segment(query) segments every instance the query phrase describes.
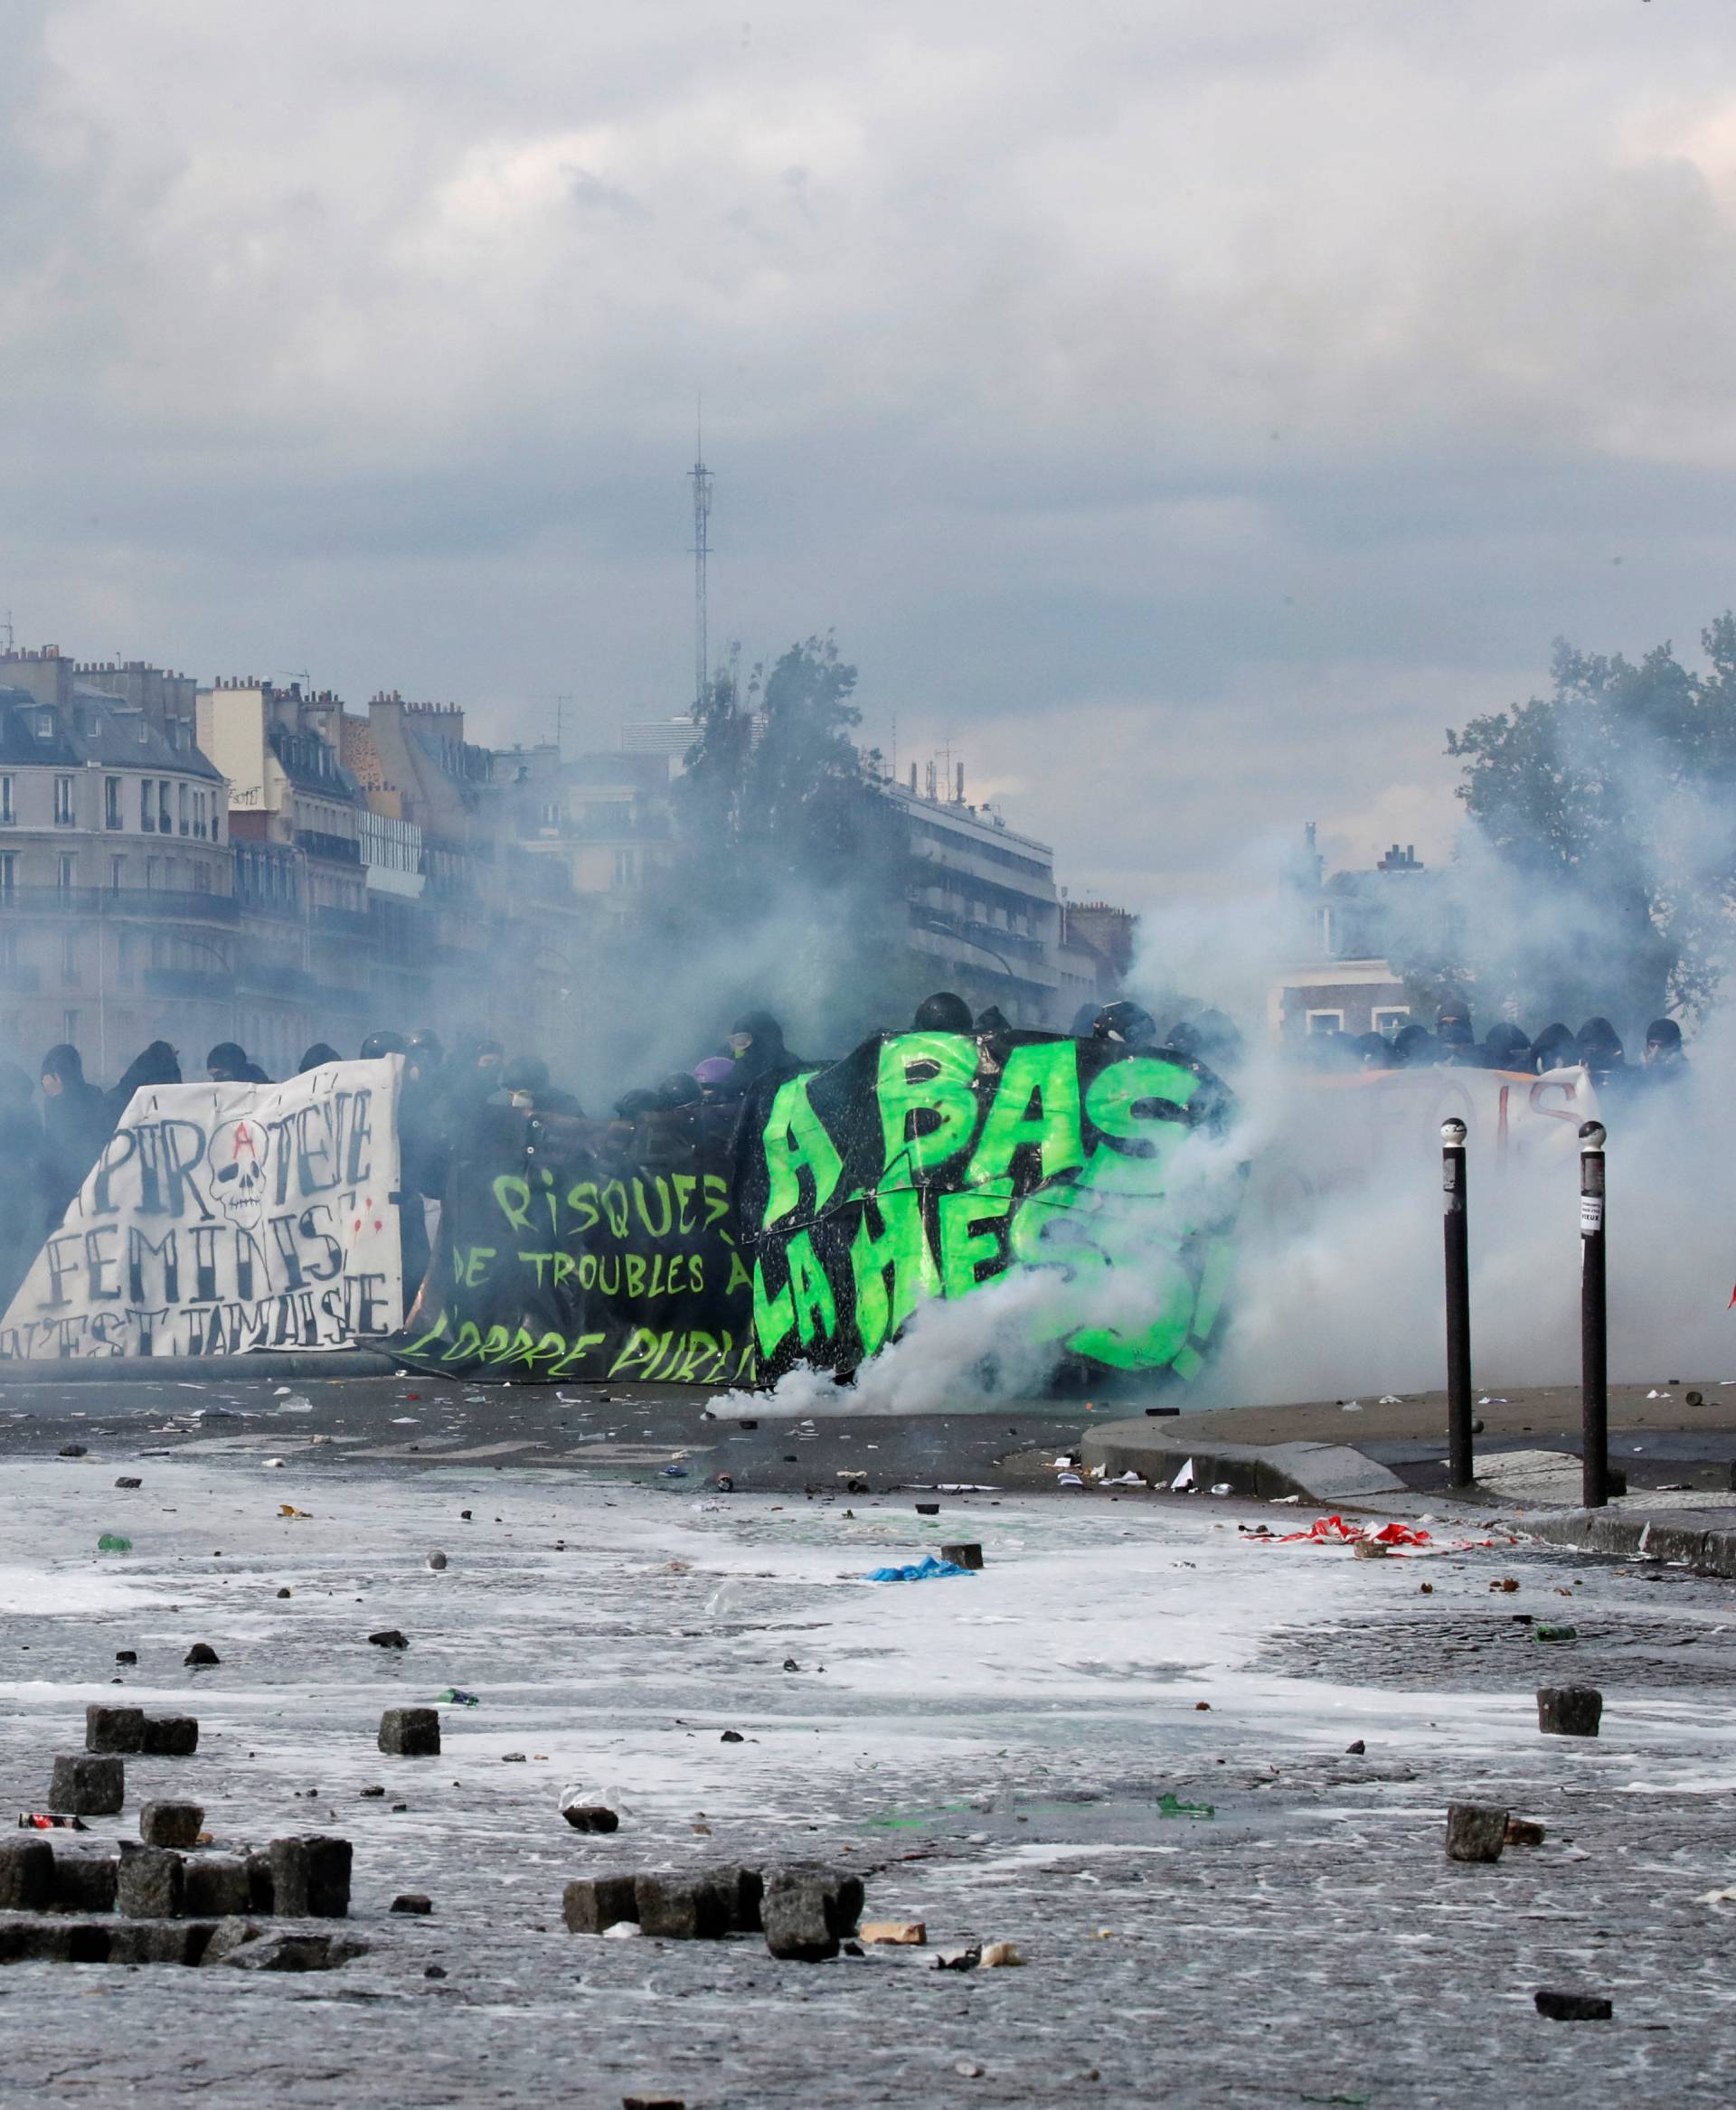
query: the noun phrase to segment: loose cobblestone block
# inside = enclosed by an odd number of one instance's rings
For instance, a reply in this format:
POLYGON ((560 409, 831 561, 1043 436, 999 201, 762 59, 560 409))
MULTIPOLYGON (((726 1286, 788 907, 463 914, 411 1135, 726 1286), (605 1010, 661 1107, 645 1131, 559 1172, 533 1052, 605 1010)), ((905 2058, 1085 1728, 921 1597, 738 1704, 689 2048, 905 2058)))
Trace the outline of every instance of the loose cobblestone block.
POLYGON ((275 1912, 285 1917, 346 1917, 350 1900, 353 1849, 349 1841, 331 1836, 316 1835, 272 1841, 269 1851, 275 1912))
POLYGON ((118 1871, 117 1905, 121 1914, 133 1918, 173 1918, 180 1914, 184 1899, 184 1866, 181 1854, 169 1849, 142 1845, 122 1852, 118 1871))
POLYGON ((389 1910, 395 1914, 421 1917, 431 1915, 433 1909, 432 1901, 427 1895, 419 1893, 404 1893, 394 1898, 389 1910))
POLYGON ((91 1705, 87 1707, 85 1747, 88 1753, 131 1755, 142 1749, 146 1716, 143 1709, 91 1705))
POLYGON ((257 1914, 269 1915, 275 1912, 275 1890, 269 1854, 266 1851, 255 1851, 245 1856, 250 1889, 249 1910, 257 1914))
POLYGON ((1558 2021, 1608 2021, 1613 2019, 1613 2006, 1610 1998, 1567 1992, 1539 1989, 1534 1993, 1534 2004, 1539 2016, 1558 2021))
POLYGON ((656 1873, 637 1875, 634 1882, 638 1921, 645 1936, 670 1939, 719 1939, 730 1931, 732 1903, 722 1883, 710 1875, 691 1876, 656 1873))
POLYGON ((1546 1835, 1546 1828, 1542 1823, 1510 1817, 1506 1826, 1505 1842, 1507 1846, 1535 1847, 1543 1844, 1546 1835))
POLYGON ((1539 1689, 1536 1694, 1540 1733, 1593 1738, 1599 1736, 1602 1694, 1593 1688, 1539 1689))
POLYGON ((201 1966, 215 1966, 243 1944, 260 1938, 262 1930, 243 1917, 224 1917, 216 1924, 200 1958, 201 1966))
POLYGON ((960 1567, 979 1570, 985 1566, 980 1542, 958 1542, 951 1544, 943 1544, 939 1550, 941 1559, 960 1567))
POLYGON ((836 1955, 841 1938, 854 1933, 863 1901, 863 1884, 858 1878, 813 1864, 793 1864, 767 1870, 760 1910, 769 1951, 776 1957, 816 1962, 836 1955))
POLYGON ((152 1718, 147 1716, 145 1722, 142 1749, 144 1755, 155 1757, 190 1757, 196 1751, 199 1737, 199 1724, 193 1717, 168 1717, 152 1718))
POLYGON ((731 1929, 740 1932, 762 1932, 763 1873, 757 1868, 738 1865, 715 1871, 730 1900, 731 1929))
POLYGON ((0 1963, 39 1961, 64 1963, 103 1963, 108 1961, 112 1928, 100 1923, 50 1917, 0 1921, 0 1963))
POLYGON ((46 1839, 28 1837, 0 1843, 0 1911, 40 1911, 47 1908, 52 1898, 54 1885, 54 1853, 52 1846, 46 1839))
POLYGON ((140 1838, 146 1845, 185 1850, 195 1846, 203 1825, 204 1813, 200 1805, 182 1802, 154 1801, 142 1805, 139 1816, 140 1838))
POLYGON ((1458 1804, 1448 1805, 1446 1837, 1447 1856, 1459 1861, 1491 1862, 1499 1860, 1505 1843, 1509 1815, 1507 1811, 1482 1805, 1458 1804))
POLYGON ((433 1708, 387 1709, 382 1715, 377 1746, 383 1754, 410 1757, 439 1756, 441 1746, 439 1713, 433 1708))
POLYGON ((212 1925, 187 1921, 143 1919, 117 1926, 112 1931, 108 1961, 117 1964, 168 1964, 188 1966, 197 1965, 212 1934, 212 1925))
POLYGON ((243 1914, 251 1909, 251 1884, 247 1861, 234 1856, 200 1855, 190 1858, 184 1865, 184 1912, 215 1920, 243 1914))
POLYGON ((562 1898, 563 1918, 569 1932, 599 1935, 615 1924, 638 1922, 636 1880, 632 1875, 611 1875, 571 1880, 565 1886, 562 1898))
POLYGON ((569 1825, 580 1832, 607 1834, 618 1830, 619 1819, 617 1813, 604 1806, 573 1804, 563 1807, 562 1813, 569 1825))
POLYGON ((226 1966, 260 1972, 311 1972, 337 1968, 366 1952, 366 1943, 325 1934, 279 1934, 244 1943, 223 1958, 226 1966))
POLYGON ((56 1909, 83 1914, 113 1912, 117 1900, 118 1864, 118 1854, 55 1851, 52 1902, 56 1909))
POLYGON ((49 1808, 57 1813, 88 1816, 118 1814, 123 1806, 125 1787, 123 1761, 119 1757, 75 1754, 54 1757, 49 1797, 49 1808))

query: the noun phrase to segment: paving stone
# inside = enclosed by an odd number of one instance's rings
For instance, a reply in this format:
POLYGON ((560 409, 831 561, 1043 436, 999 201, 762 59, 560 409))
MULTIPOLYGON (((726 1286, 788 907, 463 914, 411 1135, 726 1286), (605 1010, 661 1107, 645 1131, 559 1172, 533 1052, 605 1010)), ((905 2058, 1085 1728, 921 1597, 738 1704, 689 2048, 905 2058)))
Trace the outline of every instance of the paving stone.
POLYGON ((224 1917, 216 1924, 200 1958, 201 1966, 214 1965, 222 1962, 237 1948, 248 1942, 260 1938, 262 1930, 242 1916, 224 1917))
POLYGON ((1510 1817, 1506 1826, 1505 1842, 1507 1846, 1534 1847, 1543 1845, 1546 1836, 1546 1827, 1539 1822, 1510 1817))
POLYGON ((410 1757, 439 1756, 442 1744, 439 1714, 433 1708, 387 1709, 382 1715, 377 1746, 383 1754, 410 1757))
POLYGON ((12 1919, 0 1923, 0 1963, 40 1961, 64 1963, 106 1963, 108 1959, 113 1929, 109 1926, 86 1921, 50 1917, 34 1919, 12 1919))
POLYGON ((840 1939, 854 1932, 863 1899, 861 1879, 814 1864, 797 1863, 766 1870, 761 1912, 768 1948, 775 1957, 816 1962, 837 1955, 840 1939))
POLYGON ((168 1918, 177 1917, 182 1910, 184 1883, 184 1865, 181 1854, 169 1849, 142 1845, 129 1849, 123 1845, 118 1868, 116 1907, 124 1916, 138 1918, 168 1918))
POLYGON ((222 1661, 216 1651, 210 1644, 202 1642, 192 1644, 184 1660, 184 1667, 206 1667, 219 1664, 222 1661))
POLYGON ((960 1567, 979 1570, 985 1566, 980 1542, 957 1542, 950 1544, 943 1544, 939 1550, 940 1558, 960 1567))
POLYGON ((595 1878, 572 1879, 566 1884, 562 1897, 562 1912, 566 1926, 571 1933, 601 1934, 611 1925, 638 1922, 638 1912, 635 1878, 630 1875, 609 1875, 595 1878))
POLYGON ((212 1924, 190 1921, 141 1919, 118 1925, 112 1930, 108 1961, 116 1964, 167 1964, 187 1966, 198 1965, 212 1935, 212 1924))
POLYGON ((29 1837, 0 1842, 0 1911, 40 1911, 47 1908, 53 1897, 55 1860, 52 1846, 45 1838, 29 1837))
POLYGON ((602 1805, 588 1805, 573 1804, 563 1806, 562 1814, 570 1826, 578 1832, 590 1833, 612 1833, 618 1829, 619 1820, 617 1813, 602 1805))
POLYGON ((670 1939, 719 1939, 731 1930, 734 1901, 724 1883, 707 1872, 693 1876, 656 1872, 636 1877, 635 1889, 638 1921, 645 1936, 670 1939))
POLYGON ((344 1917, 348 1914, 354 1848, 348 1841, 325 1834, 272 1841, 269 1850, 275 1912, 283 1917, 344 1917))
POLYGON ((251 1880, 247 1861, 237 1856, 200 1854, 192 1856, 185 1861, 183 1909, 187 1915, 217 1919, 241 1915, 252 1909, 251 1880))
POLYGON ((154 1757, 190 1757, 197 1750, 200 1726, 194 1718, 182 1716, 155 1717, 146 1716, 142 1747, 143 1755, 154 1757))
POLYGON ((759 1868, 741 1865, 723 1868, 714 1871, 730 1900, 731 1928, 739 1932, 762 1932, 763 1873, 759 1868))
POLYGON ((1448 1805, 1446 1851, 1448 1857, 1459 1861, 1491 1862, 1499 1860, 1505 1843, 1509 1817, 1508 1811, 1484 1805, 1456 1804, 1448 1805))
POLYGON ((393 1650, 404 1650, 409 1644, 406 1637, 401 1631, 393 1629, 371 1633, 367 1637, 369 1644, 378 1647, 393 1650))
POLYGON ((118 1814, 123 1806, 125 1791, 123 1761, 119 1757, 71 1754, 54 1757, 48 1806, 54 1812, 85 1816, 118 1814))
POLYGON ((427 1895, 419 1893, 402 1893, 394 1898, 390 1907, 391 1913, 419 1917, 431 1915, 433 1908, 431 1900, 427 1895))
POLYGON ((250 1889, 250 1900, 248 1909, 253 1913, 269 1915, 275 1912, 275 1890, 269 1852, 265 1851, 251 1851, 245 1856, 250 1889))
POLYGON ((142 1804, 139 1814, 140 1839, 147 1845, 187 1850, 196 1845, 204 1822, 204 1810, 199 1805, 184 1802, 155 1801, 142 1804))
POLYGON ((1602 1693, 1593 1688, 1540 1688, 1536 1694, 1540 1733, 1590 1738, 1599 1737, 1602 1707, 1602 1693))
POLYGON ((88 1753, 131 1755, 142 1750, 146 1716, 143 1708, 90 1705, 86 1708, 85 1747, 88 1753))
POLYGON ((1561 1991, 1538 1989, 1533 1995, 1535 2008, 1540 2016, 1555 2021, 1608 2021, 1613 2019, 1613 2005, 1610 1998, 1561 1991))
POLYGON ((53 1850, 52 1905, 56 1909, 82 1914, 113 1912, 117 1902, 118 1867, 118 1853, 53 1850))
POLYGON ((366 1951, 366 1943, 325 1934, 278 1934, 243 1943, 223 1956, 222 1963, 229 1967, 271 1973, 302 1973, 338 1968, 366 1951))

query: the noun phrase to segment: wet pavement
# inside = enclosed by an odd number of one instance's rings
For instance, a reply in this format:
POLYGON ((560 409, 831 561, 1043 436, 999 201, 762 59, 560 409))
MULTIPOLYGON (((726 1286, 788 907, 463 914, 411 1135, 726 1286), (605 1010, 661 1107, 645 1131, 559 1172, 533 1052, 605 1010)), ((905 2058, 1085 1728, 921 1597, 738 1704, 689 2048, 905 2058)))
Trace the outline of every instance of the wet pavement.
POLYGON ((1731 1907, 1701 1899, 1736 1880, 1736 1737, 1724 1644, 1736 1622, 1731 1584, 1525 1546, 1366 1562, 1342 1550, 1250 1543, 1245 1525, 1294 1526, 1297 1510, 1119 1493, 919 1493, 877 1465, 864 1496, 838 1483, 826 1436, 778 1436, 816 1488, 716 1493, 709 1454, 666 1480, 655 1407, 579 1401, 567 1428, 547 1426, 548 1395, 471 1409, 409 1379, 370 1399, 307 1386, 196 1422, 194 1395, 0 1429, 0 1809, 40 1806, 54 1752, 78 1748, 85 1704, 111 1699, 198 1714, 195 1758, 128 1761, 128 1811, 93 1833, 128 1832, 146 1795, 190 1793, 220 1842, 336 1831, 356 1842, 353 1930, 373 1945, 340 1973, 271 1980, 230 1971, 23 1964, 0 1972, 0 2092, 8 2099, 346 2105, 364 2088, 424 2104, 618 2103, 633 2093, 707 2105, 1212 2102, 1712 2101, 1728 2093, 1736 2048, 1731 1907), (576 1873, 812 1857, 865 1871, 871 1916, 925 1919, 932 1945, 810 1966, 775 1963, 753 1937, 694 1945, 567 1936, 560 1888, 576 1873), (1490 1799, 1548 1825, 1546 1843, 1477 1867, 1444 1860, 1444 1804, 1490 1799), (447 1708, 440 1759, 388 1760, 374 1747, 380 1711, 459 1689, 480 1704, 447 1708), (1608 1698, 1599 1741, 1539 1737, 1531 1690, 1593 1674, 1608 1698), (977 1539, 987 1565, 971 1578, 871 1586, 867 1569, 977 1539), (1540 1984, 1609 1992, 1614 2023, 1557 2025, 1532 2011, 1540 1984), (933 1955, 995 1938, 1019 1944, 1024 1970, 937 1972, 933 1955), (620 1832, 587 1841, 558 1815, 563 1789, 618 1807, 620 1832), (1524 1615, 1580 1630, 1554 1645, 1516 1639, 1524 1615), (434 1898, 425 1921, 388 1914, 401 1890, 434 1898), (202 1639, 222 1659, 202 1672, 181 1660, 202 1639), (590 1462, 595 1442, 657 1455, 590 1462), (386 1626, 409 1637, 403 1653, 368 1645, 386 1626))

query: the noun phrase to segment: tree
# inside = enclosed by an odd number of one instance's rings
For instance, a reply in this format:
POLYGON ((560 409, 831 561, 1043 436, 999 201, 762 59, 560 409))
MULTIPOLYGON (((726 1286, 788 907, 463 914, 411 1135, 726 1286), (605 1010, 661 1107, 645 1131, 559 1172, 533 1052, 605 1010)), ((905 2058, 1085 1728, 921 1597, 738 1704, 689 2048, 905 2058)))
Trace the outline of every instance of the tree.
POLYGON ((1503 1002, 1574 1022, 1589 1012, 1608 1013, 1631 1027, 1670 1007, 1694 1012, 1709 1001, 1727 961, 1736 865, 1736 617, 1726 612, 1702 635, 1709 670, 1684 668, 1666 642, 1638 661, 1586 654, 1560 639, 1553 651, 1552 692, 1447 732, 1448 752, 1465 766, 1458 794, 1477 826, 1462 852, 1449 896, 1460 921, 1458 947, 1486 1011, 1503 1002))

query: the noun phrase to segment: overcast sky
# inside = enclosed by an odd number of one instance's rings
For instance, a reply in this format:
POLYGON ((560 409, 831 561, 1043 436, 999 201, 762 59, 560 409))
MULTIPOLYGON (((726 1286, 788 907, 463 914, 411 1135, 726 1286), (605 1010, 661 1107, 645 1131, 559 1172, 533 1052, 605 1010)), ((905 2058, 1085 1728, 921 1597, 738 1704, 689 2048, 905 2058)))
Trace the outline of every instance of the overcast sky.
POLYGON ((1602 649, 1694 638, 1736 591, 1736 10, 1728 0, 1165 0, 1063 7, 958 0, 561 6, 537 0, 1 0, 0 596, 24 642, 214 674, 310 674, 360 704, 377 687, 467 704, 485 738, 537 738, 567 692, 569 744, 611 744, 619 720, 681 709, 693 685, 688 487, 697 388, 715 476, 712 636, 757 655, 828 626, 859 668, 868 731, 908 759, 948 739, 1014 824, 1057 843, 1062 880, 1138 906, 1231 873, 1255 845, 1312 817, 1338 861, 1361 862, 1394 836, 1440 853, 1454 821, 1440 729, 1538 686, 1556 633, 1602 649))

